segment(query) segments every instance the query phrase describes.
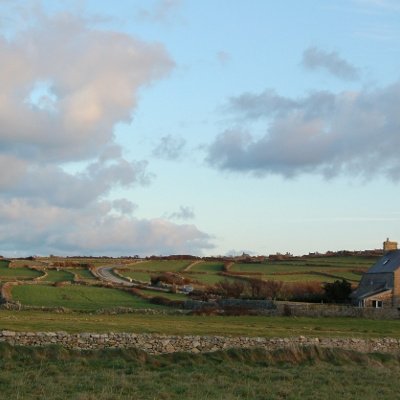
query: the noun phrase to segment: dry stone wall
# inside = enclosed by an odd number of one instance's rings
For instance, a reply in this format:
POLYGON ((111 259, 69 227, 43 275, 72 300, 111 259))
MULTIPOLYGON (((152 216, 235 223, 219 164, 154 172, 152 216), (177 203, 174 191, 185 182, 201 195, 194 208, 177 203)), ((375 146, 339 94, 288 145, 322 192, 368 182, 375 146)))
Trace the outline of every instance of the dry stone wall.
POLYGON ((172 336, 152 334, 118 333, 85 333, 71 334, 64 332, 19 332, 4 330, 0 332, 0 341, 16 346, 20 345, 31 346, 44 346, 57 344, 70 349, 86 350, 91 349, 118 348, 135 348, 154 355, 178 352, 200 353, 211 352, 233 348, 260 348, 271 350, 309 346, 318 346, 328 348, 338 348, 363 352, 375 352, 400 354, 400 339, 389 338, 371 339, 347 338, 310 338, 302 336, 290 338, 235 337, 211 336, 172 336))

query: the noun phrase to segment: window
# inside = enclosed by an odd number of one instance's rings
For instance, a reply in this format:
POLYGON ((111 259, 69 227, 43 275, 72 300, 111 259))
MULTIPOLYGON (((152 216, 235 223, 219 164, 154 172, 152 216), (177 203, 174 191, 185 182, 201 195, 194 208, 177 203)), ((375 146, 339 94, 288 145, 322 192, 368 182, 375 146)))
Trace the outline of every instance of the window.
POLYGON ((383 304, 384 303, 380 300, 373 300, 372 303, 372 307, 375 308, 382 308, 383 304))

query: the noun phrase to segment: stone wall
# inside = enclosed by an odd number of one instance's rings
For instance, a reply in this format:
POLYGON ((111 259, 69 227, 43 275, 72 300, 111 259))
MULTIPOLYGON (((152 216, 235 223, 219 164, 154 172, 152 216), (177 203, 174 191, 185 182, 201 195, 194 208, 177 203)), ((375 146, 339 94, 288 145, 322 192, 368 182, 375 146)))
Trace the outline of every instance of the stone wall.
POLYGON ((383 308, 361 307, 357 307, 349 305, 328 304, 310 303, 281 302, 275 302, 277 309, 275 315, 309 317, 350 317, 374 319, 399 319, 400 315, 400 310, 396 308, 383 308))
POLYGON ((285 348, 294 348, 302 346, 318 346, 328 348, 338 348, 363 352, 375 352, 400 354, 400 339, 387 338, 373 339, 339 338, 308 338, 303 336, 291 338, 234 337, 210 336, 172 336, 152 334, 117 333, 89 333, 69 334, 65 332, 18 332, 3 330, 0 334, 0 342, 5 342, 11 345, 42 346, 57 344, 67 348, 84 350, 93 349, 116 348, 136 348, 155 355, 168 353, 181 352, 197 353, 210 352, 232 348, 263 348, 267 350, 273 350, 285 348))

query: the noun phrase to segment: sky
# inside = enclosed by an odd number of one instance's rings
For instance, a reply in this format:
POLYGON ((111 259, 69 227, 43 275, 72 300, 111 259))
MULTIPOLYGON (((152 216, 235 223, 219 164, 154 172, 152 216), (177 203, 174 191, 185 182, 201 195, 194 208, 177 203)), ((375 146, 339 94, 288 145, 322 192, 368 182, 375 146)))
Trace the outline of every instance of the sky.
POLYGON ((319 251, 378 249, 386 238, 400 241, 400 2, 396 0, 245 0, 47 0, 0 0, 0 253, 4 256, 55 255, 167 255, 172 254, 219 255, 292 253, 298 255, 319 251))

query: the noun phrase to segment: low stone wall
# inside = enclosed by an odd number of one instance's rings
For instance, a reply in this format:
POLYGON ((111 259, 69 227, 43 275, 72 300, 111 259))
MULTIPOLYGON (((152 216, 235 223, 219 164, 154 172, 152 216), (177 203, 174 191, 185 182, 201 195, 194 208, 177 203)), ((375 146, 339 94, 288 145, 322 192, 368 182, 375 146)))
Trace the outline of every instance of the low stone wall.
POLYGON ((380 308, 364 307, 362 308, 349 305, 328 304, 291 302, 282 302, 279 301, 275 302, 277 309, 276 315, 286 316, 311 317, 353 317, 373 319, 398 319, 400 316, 400 311, 396 308, 380 308))
POLYGON ((268 350, 275 350, 285 348, 293 348, 307 346, 318 346, 328 348, 338 348, 363 352, 375 352, 400 354, 400 339, 387 338, 373 339, 339 338, 308 338, 303 336, 291 338, 234 337, 210 336, 172 336, 152 334, 117 333, 89 333, 69 334, 65 332, 18 332, 3 330, 0 334, 0 342, 5 342, 11 345, 42 346, 57 344, 67 348, 80 350, 114 348, 135 348, 154 355, 178 352, 200 353, 211 352, 233 348, 262 348, 268 350))

